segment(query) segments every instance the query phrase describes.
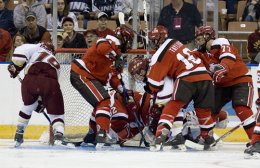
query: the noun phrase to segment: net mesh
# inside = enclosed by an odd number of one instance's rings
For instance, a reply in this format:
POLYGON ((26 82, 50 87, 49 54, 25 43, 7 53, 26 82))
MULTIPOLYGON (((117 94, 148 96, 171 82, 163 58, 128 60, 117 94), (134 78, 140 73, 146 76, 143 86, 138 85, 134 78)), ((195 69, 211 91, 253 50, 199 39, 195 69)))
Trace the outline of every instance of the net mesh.
MULTIPOLYGON (((64 100, 65 112, 65 138, 70 139, 76 139, 84 137, 88 130, 89 120, 93 109, 91 105, 87 102, 71 84, 70 81, 70 64, 72 60, 80 58, 84 55, 85 51, 78 49, 73 50, 65 51, 57 51, 56 56, 61 65, 61 68, 59 81, 63 96, 64 100)), ((132 81, 129 77, 127 69, 127 63, 126 64, 122 76, 123 76, 123 80, 127 88, 130 88, 143 93, 143 84, 136 82, 129 82, 132 81)), ((127 53, 127 61, 128 62, 139 53, 127 53)))
MULTIPOLYGON (((56 56, 61 65, 61 69, 59 81, 61 89, 63 94, 65 110, 65 138, 71 140, 82 139, 86 134, 88 130, 89 120, 93 109, 91 105, 87 103, 87 102, 71 84, 70 81, 70 65, 72 60, 77 59, 82 57, 86 51, 82 49, 68 49, 66 50, 57 50, 56 56)), ((127 53, 127 59, 122 76, 123 76, 123 80, 127 88, 130 89, 141 92, 144 92, 143 88, 144 84, 139 82, 134 82, 130 77, 128 73, 127 68, 128 62, 136 56, 147 52, 144 50, 133 50, 127 53)), ((193 105, 192 101, 184 111, 189 111, 194 110, 193 105)))

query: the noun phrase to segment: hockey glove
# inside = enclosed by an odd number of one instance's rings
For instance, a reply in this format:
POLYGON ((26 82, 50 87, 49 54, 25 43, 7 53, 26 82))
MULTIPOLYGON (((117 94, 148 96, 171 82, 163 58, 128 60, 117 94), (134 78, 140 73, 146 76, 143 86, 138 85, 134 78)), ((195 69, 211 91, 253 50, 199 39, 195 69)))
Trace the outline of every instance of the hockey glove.
POLYGON ((8 70, 10 74, 11 79, 12 78, 15 78, 25 66, 27 64, 25 64, 21 67, 20 67, 16 65, 12 62, 12 63, 8 65, 8 70))
POLYGON ((118 57, 115 61, 114 63, 115 69, 116 69, 118 73, 122 73, 123 72, 124 64, 124 60, 118 57))
POLYGON ((224 64, 216 64, 218 65, 214 66, 213 75, 213 79, 215 83, 219 83, 225 75, 226 74, 228 73, 228 67, 224 64))
POLYGON ((44 106, 42 103, 42 101, 38 101, 38 105, 34 111, 38 113, 42 113, 43 112, 45 107, 44 106))

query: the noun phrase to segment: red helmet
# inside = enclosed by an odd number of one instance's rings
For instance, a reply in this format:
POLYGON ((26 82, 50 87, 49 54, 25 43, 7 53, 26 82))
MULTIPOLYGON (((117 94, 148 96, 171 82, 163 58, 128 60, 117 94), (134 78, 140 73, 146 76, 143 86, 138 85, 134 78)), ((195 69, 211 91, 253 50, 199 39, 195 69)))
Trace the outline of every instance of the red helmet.
POLYGON ((159 45, 163 43, 168 36, 168 32, 167 28, 166 28, 163 26, 160 25, 156 26, 151 32, 150 31, 148 35, 150 40, 154 41, 156 45, 159 45))
POLYGON ((128 71, 133 79, 137 80, 138 81, 143 81, 148 69, 149 61, 149 59, 147 58, 142 57, 144 56, 138 56, 134 58, 129 62, 128 69, 128 71))
POLYGON ((117 27, 114 32, 115 32, 115 37, 116 37, 122 42, 120 43, 132 42, 134 37, 133 31, 125 26, 119 26, 121 27, 117 27))
POLYGON ((42 42, 41 45, 42 48, 44 48, 49 51, 53 53, 54 55, 55 53, 55 49, 54 45, 50 42, 42 42))
POLYGON ((215 39, 215 30, 210 26, 202 26, 200 27, 199 27, 195 33, 195 37, 200 36, 204 36, 205 38, 205 35, 208 35, 210 39, 215 39))

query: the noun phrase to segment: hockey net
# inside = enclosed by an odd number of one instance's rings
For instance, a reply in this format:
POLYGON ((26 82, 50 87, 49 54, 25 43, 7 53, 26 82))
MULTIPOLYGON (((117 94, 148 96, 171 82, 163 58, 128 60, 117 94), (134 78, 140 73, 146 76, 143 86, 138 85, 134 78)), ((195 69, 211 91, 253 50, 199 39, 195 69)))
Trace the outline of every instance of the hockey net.
MULTIPOLYGON (((61 89, 63 94, 65 110, 65 138, 72 141, 77 141, 85 136, 88 130, 89 120, 93 109, 91 105, 87 103, 87 101, 80 95, 78 91, 74 89, 70 82, 70 77, 71 61, 75 59, 81 58, 87 50, 85 49, 57 49, 56 52, 56 56, 61 65, 61 69, 59 81, 61 89)), ((123 75, 123 80, 127 88, 137 91, 143 92, 143 84, 135 82, 129 77, 127 69, 128 62, 137 55, 141 55, 146 53, 146 50, 130 50, 127 54, 127 61, 124 67, 123 75)))
MULTIPOLYGON (((87 49, 56 49, 56 57, 61 65, 61 69, 60 74, 59 81, 63 96, 64 100, 65 114, 64 121, 65 119, 65 137, 66 141, 72 141, 76 142, 81 141, 86 134, 88 130, 89 121, 93 108, 80 94, 70 83, 70 76, 71 64, 72 60, 80 58, 84 55, 87 49)), ((131 50, 127 53, 123 55, 127 57, 127 61, 124 67, 123 75, 123 80, 127 88, 135 91, 144 92, 143 88, 144 84, 139 82, 134 82, 129 75, 127 70, 128 62, 136 56, 139 55, 146 55, 146 50, 139 49, 137 50, 131 50)), ((49 132, 45 132, 41 135, 40 142, 45 143, 49 143, 53 141, 53 137, 49 132)), ((193 103, 190 103, 188 107, 183 111, 189 111, 194 110, 193 103)), ((140 136, 136 136, 132 141, 139 140, 140 136)), ((152 53, 155 51, 151 51, 151 55, 152 53)))

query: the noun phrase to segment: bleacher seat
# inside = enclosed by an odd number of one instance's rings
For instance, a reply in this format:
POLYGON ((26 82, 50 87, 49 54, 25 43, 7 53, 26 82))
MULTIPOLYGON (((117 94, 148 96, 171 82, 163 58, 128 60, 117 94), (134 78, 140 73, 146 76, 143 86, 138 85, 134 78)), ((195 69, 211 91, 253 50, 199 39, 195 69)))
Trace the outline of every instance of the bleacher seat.
MULTIPOLYGON (((257 23, 255 22, 229 22, 228 25, 228 31, 245 31, 254 32, 257 27, 257 23)), ((243 41, 242 46, 241 46, 239 42, 234 42, 233 44, 238 50, 239 52, 242 48, 242 51, 240 53, 244 61, 247 62, 248 60, 247 45, 247 41, 245 44, 243 41)), ((231 40, 233 39, 242 40, 247 40, 248 38, 248 34, 229 34, 228 33, 227 38, 231 40)))
POLYGON ((236 21, 240 21, 240 17, 242 19, 243 12, 245 8, 246 4, 247 1, 238 1, 237 10, 236 17, 236 21))
MULTIPOLYGON (((88 31, 89 29, 93 29, 97 28, 97 25, 98 21, 96 20, 92 20, 88 21, 87 27, 88 31)), ((107 27, 113 30, 116 29, 117 25, 116 26, 116 21, 114 20, 108 20, 107 27)))

